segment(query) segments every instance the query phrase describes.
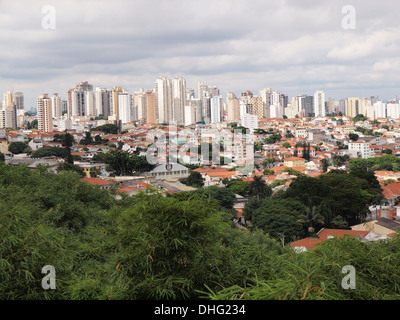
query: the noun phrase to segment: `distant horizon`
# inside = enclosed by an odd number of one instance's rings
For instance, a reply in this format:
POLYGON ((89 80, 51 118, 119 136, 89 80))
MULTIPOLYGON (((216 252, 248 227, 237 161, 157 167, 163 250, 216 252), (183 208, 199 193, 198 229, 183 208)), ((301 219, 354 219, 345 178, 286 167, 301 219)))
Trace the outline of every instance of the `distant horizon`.
MULTIPOLYGON (((288 96, 288 102, 290 103, 292 98, 303 94, 313 96, 316 91, 320 90, 324 91, 325 95, 326 101, 330 98, 337 102, 342 99, 346 99, 351 97, 366 98, 377 97, 381 101, 391 101, 395 99, 399 99, 400 95, 394 95, 391 97, 388 95, 383 98, 380 95, 376 94, 358 95, 354 94, 350 95, 338 95, 335 97, 330 96, 326 90, 319 88, 314 91, 308 92, 300 92, 296 94, 289 94, 281 89, 266 86, 259 89, 253 90, 248 88, 241 90, 227 90, 223 91, 216 83, 204 83, 210 86, 215 86, 220 89, 220 94, 226 102, 227 93, 231 92, 235 93, 236 97, 240 98, 241 94, 242 93, 248 90, 252 92, 254 96, 259 96, 259 91, 260 91, 266 88, 271 88, 272 90, 288 96)), ((96 85, 87 80, 82 80, 76 82, 69 88, 64 91, 57 90, 49 91, 49 90, 38 93, 36 96, 28 96, 22 89, 16 90, 11 89, 3 90, 2 95, 8 91, 13 91, 14 96, 16 92, 21 92, 24 94, 24 98, 25 110, 36 110, 36 101, 37 97, 43 94, 47 93, 50 97, 56 92, 62 99, 66 99, 68 90, 73 89, 77 83, 84 81, 88 81, 89 84, 93 85, 93 89, 94 91, 97 87, 101 88, 105 88, 111 90, 110 88, 121 85, 116 84, 109 86, 96 85), (30 100, 32 105, 26 104, 30 100)), ((151 88, 151 87, 140 86, 136 88, 132 89, 128 86, 121 86, 128 90, 133 96, 134 92, 138 91, 142 88, 145 90, 155 89, 155 86, 151 88)), ((199 98, 197 86, 188 86, 187 84, 187 89, 194 89, 195 98, 199 98)), ((185 79, 188 85, 188 79, 185 79)))

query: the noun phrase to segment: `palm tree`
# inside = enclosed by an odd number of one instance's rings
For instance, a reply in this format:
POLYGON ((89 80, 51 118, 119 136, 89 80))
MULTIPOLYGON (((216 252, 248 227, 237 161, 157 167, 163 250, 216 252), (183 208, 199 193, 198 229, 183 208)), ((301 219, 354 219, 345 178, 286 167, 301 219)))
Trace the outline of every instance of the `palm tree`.
POLYGON ((308 225, 308 232, 311 236, 315 231, 314 226, 317 224, 323 224, 325 223, 324 218, 320 213, 318 208, 315 206, 311 207, 307 207, 304 212, 304 213, 299 216, 298 222, 308 225))

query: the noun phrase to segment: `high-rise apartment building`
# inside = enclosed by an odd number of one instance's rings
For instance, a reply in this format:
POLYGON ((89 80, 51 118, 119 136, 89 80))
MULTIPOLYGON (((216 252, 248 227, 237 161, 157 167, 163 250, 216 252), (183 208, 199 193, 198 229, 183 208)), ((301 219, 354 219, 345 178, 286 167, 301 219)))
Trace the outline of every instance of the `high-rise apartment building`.
POLYGON ((338 113, 340 113, 344 115, 346 114, 346 100, 347 99, 343 98, 339 100, 338 111, 338 113))
POLYGON ((248 103, 252 105, 253 113, 253 114, 257 116, 258 119, 260 119, 264 117, 264 105, 263 101, 261 97, 257 97, 253 96, 248 99, 248 103))
POLYGON ((184 124, 185 111, 186 101, 186 81, 184 78, 180 77, 181 78, 176 78, 172 80, 172 97, 173 101, 172 112, 172 118, 173 122, 179 125, 180 124, 184 124))
POLYGON ((350 97, 352 98, 348 98, 346 102, 346 116, 352 117, 352 118, 360 114, 360 99, 357 97, 350 97))
POLYGON ((88 103, 88 98, 91 97, 91 94, 87 94, 88 91, 93 91, 93 86, 86 81, 84 81, 77 84, 75 88, 68 91, 68 98, 67 100, 69 104, 68 107, 71 116, 84 116, 88 115, 88 112, 92 112, 93 108, 93 98, 88 103))
POLYGON ((147 123, 156 124, 157 122, 157 97, 156 90, 148 90, 145 94, 146 115, 146 121, 147 123))
POLYGON ((62 104, 61 106, 62 101, 58 94, 59 93, 54 93, 52 97, 51 98, 52 112, 52 116, 53 118, 57 118, 62 116, 62 104))
POLYGON ((222 121, 223 119, 223 107, 222 96, 213 96, 211 99, 211 123, 217 123, 222 121))
POLYGON ((16 109, 19 110, 24 110, 24 94, 21 92, 16 92, 15 95, 15 101, 16 109))
POLYGON ((314 97, 309 95, 300 95, 299 98, 299 111, 303 116, 304 117, 310 117, 314 115, 314 97))
POLYGON ((147 115, 146 104, 146 93, 144 89, 142 88, 138 91, 134 92, 133 98, 134 100, 133 104, 135 109, 137 110, 137 118, 146 122, 147 115))
POLYGON ((14 100, 14 96, 13 91, 7 91, 4 95, 3 101, 3 105, 1 110, 0 119, 0 127, 5 128, 11 128, 16 129, 17 127, 17 117, 16 106, 14 100))
POLYGON ((240 105, 239 100, 233 92, 228 92, 227 97, 227 119, 228 121, 232 121, 236 120, 236 121, 240 120, 240 105))
POLYGON ((43 94, 37 98, 37 107, 38 127, 39 131, 44 132, 53 132, 52 106, 52 99, 47 95, 49 94, 43 94))
POLYGON ((86 96, 85 95, 86 105, 86 116, 94 117, 97 115, 96 108, 95 97, 95 93, 92 89, 91 91, 87 91, 85 92, 86 96))
POLYGON ((187 106, 185 106, 185 124, 188 125, 192 124, 196 122, 200 122, 203 121, 202 112, 202 103, 201 99, 195 98, 194 98, 190 100, 187 100, 187 106), (186 114, 187 114, 190 113, 190 118, 186 118, 186 114))
POLYGON ((195 99, 195 93, 194 89, 190 88, 187 88, 186 91, 186 100, 190 100, 195 99))
POLYGON ((273 91, 271 95, 270 116, 270 118, 282 118, 284 114, 284 107, 285 99, 279 92, 275 91, 273 91))
POLYGON ((211 122, 211 98, 214 96, 219 96, 220 94, 220 89, 215 86, 209 86, 201 82, 199 82, 198 86, 199 94, 199 98, 202 102, 202 116, 203 120, 206 124, 210 124, 211 122))
POLYGON ((314 97, 314 113, 316 117, 325 117, 326 115, 325 95, 324 91, 320 90, 319 90, 315 92, 314 97))
POLYGON ((335 113, 336 109, 335 111, 335 100, 331 98, 328 98, 327 103, 327 110, 329 114, 335 113))
POLYGON ((111 112, 111 92, 105 88, 96 88, 95 95, 95 103, 96 115, 99 116, 99 115, 110 116, 111 112))
POLYGON ((259 95, 261 98, 263 102, 263 117, 266 118, 270 118, 270 107, 272 103, 271 102, 271 96, 273 91, 272 88, 267 88, 260 90, 259 95))
POLYGON ((375 119, 382 118, 386 118, 387 116, 387 105, 386 103, 382 101, 379 101, 373 104, 375 116, 375 119))
POLYGON ((121 120, 123 124, 124 123, 127 123, 132 122, 133 118, 132 109, 132 99, 131 95, 128 90, 124 89, 123 90, 122 92, 118 94, 118 119, 113 119, 116 120, 121 120))
POLYGON ((172 102, 173 104, 172 95, 172 81, 166 77, 161 77, 156 80, 157 105, 157 117, 159 123, 169 124, 172 120, 172 102))
POLYGON ((124 92, 123 88, 121 87, 115 86, 117 87, 113 87, 111 91, 112 103, 112 112, 111 119, 115 121, 118 121, 122 119, 120 119, 119 110, 119 98, 118 96, 124 92))

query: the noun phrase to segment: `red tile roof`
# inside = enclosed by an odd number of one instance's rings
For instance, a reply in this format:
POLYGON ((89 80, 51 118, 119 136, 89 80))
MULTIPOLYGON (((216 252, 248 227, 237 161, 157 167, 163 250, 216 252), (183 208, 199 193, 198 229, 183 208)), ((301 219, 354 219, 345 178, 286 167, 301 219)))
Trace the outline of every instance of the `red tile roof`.
POLYGON ((304 247, 308 249, 311 249, 317 247, 322 241, 321 239, 317 238, 307 238, 299 240, 290 243, 293 248, 298 247, 304 247))
POLYGON ((305 160, 304 158, 296 157, 290 157, 283 160, 286 161, 301 161, 299 160, 305 161, 305 160))
POLYGON ((400 183, 393 183, 383 187, 383 194, 386 199, 395 198, 399 196, 400 196, 400 183))
POLYGON ((370 231, 361 231, 351 230, 331 229, 321 229, 318 233, 318 235, 321 240, 325 240, 328 239, 328 236, 332 236, 336 237, 341 238, 346 235, 353 236, 353 237, 362 238, 366 236, 369 232, 370 231))
POLYGON ((86 182, 93 185, 108 185, 112 183, 108 181, 103 179, 95 178, 82 178, 81 181, 86 182))
POLYGON ((298 247, 305 247, 306 249, 310 249, 314 248, 324 241, 328 239, 328 236, 332 236, 334 237, 341 238, 346 235, 357 238, 361 239, 365 237, 369 232, 369 231, 342 230, 340 229, 327 229, 323 228, 318 233, 318 238, 307 238, 296 241, 290 243, 293 248, 298 247))

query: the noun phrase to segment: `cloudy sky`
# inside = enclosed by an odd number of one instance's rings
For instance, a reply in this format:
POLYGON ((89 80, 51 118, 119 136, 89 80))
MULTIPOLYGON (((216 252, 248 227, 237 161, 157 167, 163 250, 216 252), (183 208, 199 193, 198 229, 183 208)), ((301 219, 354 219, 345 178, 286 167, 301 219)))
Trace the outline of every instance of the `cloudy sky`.
POLYGON ((33 0, 0 0, 0 92, 11 90, 24 92, 27 110, 35 106, 35 99, 39 94, 57 92, 65 99, 67 91, 81 81, 88 81, 95 87, 121 86, 133 91, 152 88, 158 76, 185 77, 188 86, 197 89, 198 80, 219 87, 225 99, 228 90, 239 94, 247 89, 257 94, 260 89, 269 87, 291 96, 306 93, 311 94, 322 88, 327 96, 336 99, 351 96, 378 96, 382 99, 391 99, 400 96, 400 5, 399 1, 287 0, 280 1, 260 0, 123 0, 106 1, 102 0, 33 0), (342 24, 349 25, 348 12, 341 12, 346 4, 355 8, 355 29, 345 29, 342 24), (51 17, 55 17, 55 30, 47 29, 42 26, 51 26, 51 17), (55 9, 55 15, 43 10, 46 5, 55 9))

